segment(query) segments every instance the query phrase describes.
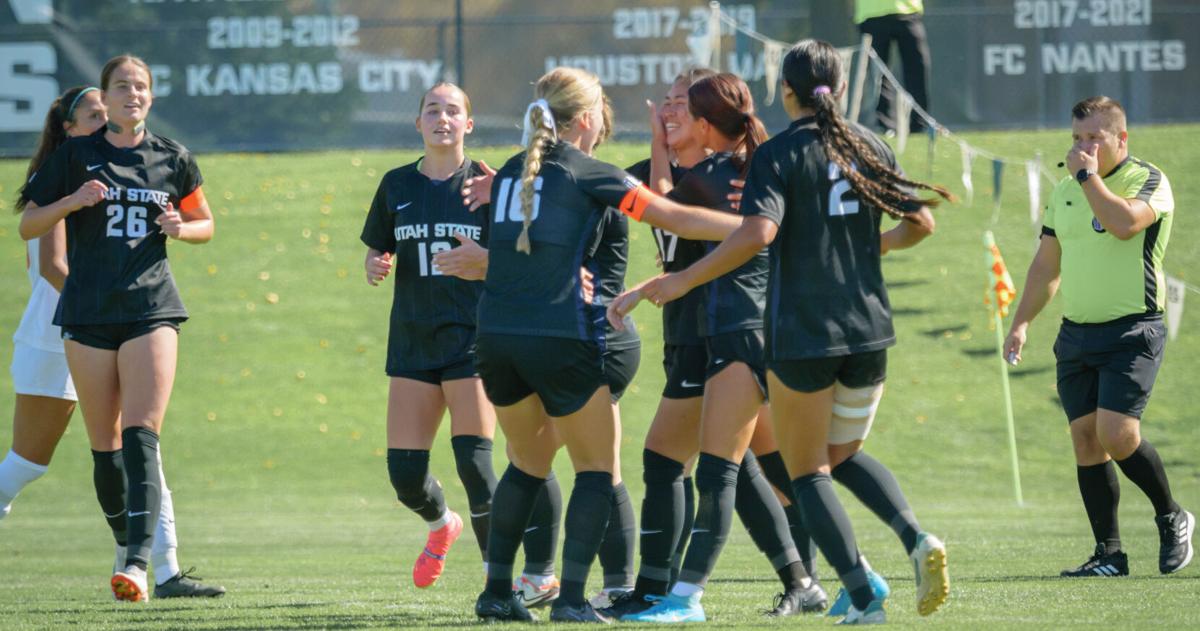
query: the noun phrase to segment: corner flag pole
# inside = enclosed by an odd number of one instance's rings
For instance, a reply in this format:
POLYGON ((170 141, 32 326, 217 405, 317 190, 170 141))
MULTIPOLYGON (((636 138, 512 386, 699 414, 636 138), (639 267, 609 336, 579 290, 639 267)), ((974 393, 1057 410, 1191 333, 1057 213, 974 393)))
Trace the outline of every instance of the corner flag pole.
POLYGON ((1014 417, 1008 367, 1008 363, 1003 355, 1004 336, 1003 329, 1003 316, 1007 311, 1008 305, 1016 294, 991 230, 984 233, 984 243, 986 250, 986 260, 989 270, 988 298, 996 301, 993 311, 994 324, 1001 376, 1002 388, 1005 405, 1008 438, 1013 480, 1014 495, 1018 506, 1023 506, 1023 496, 1019 470, 1014 417))

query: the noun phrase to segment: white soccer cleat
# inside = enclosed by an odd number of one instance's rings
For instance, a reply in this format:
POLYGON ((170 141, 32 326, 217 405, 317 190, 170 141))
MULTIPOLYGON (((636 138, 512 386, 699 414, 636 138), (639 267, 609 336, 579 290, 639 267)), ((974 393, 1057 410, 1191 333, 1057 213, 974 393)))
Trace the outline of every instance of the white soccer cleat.
POLYGON ((911 556, 915 573, 917 611, 922 616, 927 616, 933 613, 947 600, 949 593, 949 582, 945 544, 932 534, 923 532, 918 535, 917 544, 911 556))
POLYGON ((145 570, 132 565, 114 574, 110 582, 113 594, 117 601, 142 602, 149 600, 149 591, 147 585, 147 575, 145 570))

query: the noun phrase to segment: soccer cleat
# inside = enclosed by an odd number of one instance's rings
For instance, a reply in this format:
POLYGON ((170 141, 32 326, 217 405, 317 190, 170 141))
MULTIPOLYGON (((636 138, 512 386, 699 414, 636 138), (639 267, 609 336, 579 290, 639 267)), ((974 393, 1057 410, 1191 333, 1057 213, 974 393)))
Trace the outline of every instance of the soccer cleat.
POLYGON ((593 597, 589 601, 593 608, 600 610, 609 607, 619 598, 623 595, 630 592, 631 590, 621 587, 615 588, 605 588, 601 590, 593 597))
POLYGON ((113 575, 110 582, 111 588, 115 598, 120 601, 140 602, 149 600, 149 592, 147 588, 147 578, 146 571, 131 565, 113 575))
POLYGON ((550 576, 541 581, 537 581, 523 574, 518 580, 514 582, 513 589, 516 598, 527 608, 535 608, 547 606, 558 598, 560 591, 560 582, 556 577, 550 576))
MULTIPOLYGON (((890 596, 890 587, 884 578, 872 570, 867 570, 868 583, 871 588, 874 599, 884 601, 890 596)), ((840 588, 833 603, 825 615, 831 617, 842 617, 847 615, 851 606, 851 602, 849 594, 844 588, 840 588)))
POLYGON ((463 531, 463 523, 460 516, 452 511, 448 511, 449 520, 447 524, 436 530, 429 532, 425 548, 418 557, 413 568, 413 581, 415 586, 419 588, 426 588, 432 586, 440 577, 444 569, 446 556, 451 546, 463 531))
POLYGON ((1192 539, 1195 523, 1195 518, 1190 512, 1181 509, 1176 512, 1154 517, 1159 530, 1160 538, 1160 548, 1159 569, 1161 574, 1168 574, 1176 572, 1187 566, 1192 559, 1194 553, 1192 539))
POLYGON ((190 597, 222 597, 226 591, 223 586, 215 585, 206 585, 200 582, 202 578, 193 574, 195 567, 177 574, 163 583, 155 586, 153 594, 156 599, 190 597))
POLYGON ((484 622, 510 621, 525 622, 531 622, 536 621, 536 617, 530 612, 525 607, 515 595, 508 598, 500 598, 484 590, 479 596, 475 605, 475 613, 484 622))
POLYGON ((551 608, 549 618, 551 622, 595 623, 610 624, 612 620, 596 611, 591 604, 586 601, 579 605, 571 605, 557 599, 551 608))
POLYGON ((623 621, 659 623, 706 622, 705 613, 700 603, 701 592, 697 592, 688 597, 684 597, 673 594, 668 595, 648 609, 642 612, 622 617, 623 621))
POLYGON ((946 550, 944 544, 936 537, 931 534, 923 532, 918 534, 916 547, 910 557, 913 562, 916 580, 916 601, 919 615, 927 616, 935 612, 946 600, 949 594, 949 582, 946 550))
POLYGON ((764 613, 770 617, 780 617, 805 613, 811 613, 824 611, 828 605, 828 597, 822 587, 815 581, 811 581, 808 586, 779 593, 775 597, 772 608, 764 613))
POLYGON ((1104 543, 1098 543, 1092 556, 1081 565, 1076 568, 1063 570, 1059 575, 1063 577, 1079 577, 1100 576, 1104 577, 1125 576, 1129 575, 1127 554, 1119 550, 1110 554, 1105 554, 1105 547, 1104 543))
POLYGON ((610 606, 599 610, 600 614, 615 620, 626 620, 627 616, 631 616, 646 611, 665 597, 658 595, 638 595, 635 590, 621 594, 614 598, 610 606))
POLYGON ((851 606, 846 616, 837 624, 842 625, 861 625, 886 624, 886 614, 884 608, 884 601, 877 599, 871 602, 864 610, 860 611, 856 608, 851 606))

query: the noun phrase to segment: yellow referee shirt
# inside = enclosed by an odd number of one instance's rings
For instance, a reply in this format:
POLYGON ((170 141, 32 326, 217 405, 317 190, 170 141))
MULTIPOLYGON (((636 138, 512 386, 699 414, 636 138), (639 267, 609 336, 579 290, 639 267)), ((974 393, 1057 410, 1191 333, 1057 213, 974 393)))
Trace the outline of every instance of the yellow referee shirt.
POLYGON ((923 13, 923 0, 856 0, 855 7, 855 23, 860 24, 864 21, 871 18, 897 14, 904 15, 916 13, 923 13))
POLYGON ((1130 156, 1104 178, 1104 185, 1118 197, 1145 201, 1155 213, 1156 222, 1128 240, 1121 240, 1105 231, 1091 209, 1079 183, 1072 177, 1064 178, 1054 189, 1044 215, 1043 233, 1057 238, 1062 249, 1060 290, 1064 301, 1064 316, 1075 323, 1103 323, 1129 315, 1162 312, 1166 297, 1163 260, 1171 229, 1174 203, 1170 185, 1165 175, 1155 166, 1130 156))

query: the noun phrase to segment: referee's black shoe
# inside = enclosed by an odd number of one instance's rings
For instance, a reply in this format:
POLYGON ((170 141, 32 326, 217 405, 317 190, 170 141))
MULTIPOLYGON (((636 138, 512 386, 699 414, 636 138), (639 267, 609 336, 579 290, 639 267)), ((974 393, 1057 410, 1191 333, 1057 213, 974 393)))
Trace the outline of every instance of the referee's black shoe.
POLYGON ((1104 543, 1098 543, 1092 556, 1084 563, 1077 568, 1064 570, 1059 575, 1063 577, 1082 577, 1097 576, 1106 577, 1125 576, 1129 575, 1127 555, 1121 550, 1107 555, 1104 543))
POLYGON ((510 621, 523 622, 532 622, 537 620, 514 595, 504 598, 498 597, 487 591, 480 594, 475 605, 475 613, 484 622, 510 621))
POLYGON ((1192 559, 1193 555, 1192 537, 1195 523, 1195 518, 1190 512, 1180 509, 1175 512, 1155 517, 1160 536, 1160 554, 1159 565, 1160 573, 1167 574, 1176 572, 1187 566, 1192 559))
POLYGON ((820 585, 815 581, 811 581, 807 587, 803 587, 776 594, 772 609, 765 612, 767 617, 780 617, 808 613, 814 613, 824 611, 828 606, 828 596, 820 585))

